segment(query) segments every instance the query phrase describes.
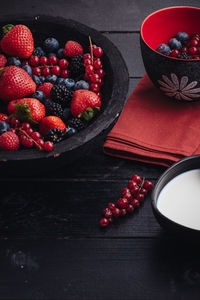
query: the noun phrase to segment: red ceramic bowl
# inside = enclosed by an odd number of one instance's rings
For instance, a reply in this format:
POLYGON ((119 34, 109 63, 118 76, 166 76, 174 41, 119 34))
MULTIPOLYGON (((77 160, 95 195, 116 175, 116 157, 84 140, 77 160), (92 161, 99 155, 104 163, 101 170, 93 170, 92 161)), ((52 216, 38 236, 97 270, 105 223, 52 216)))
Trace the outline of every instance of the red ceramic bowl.
POLYGON ((168 7, 157 11, 149 15, 143 22, 141 26, 140 37, 141 50, 145 68, 152 82, 166 95, 178 101, 200 101, 200 60, 196 59, 184 60, 171 57, 162 54, 156 51, 159 44, 163 43, 167 44, 170 39, 175 36, 177 32, 186 32, 190 36, 195 33, 200 33, 200 8, 181 6, 174 7, 168 7))

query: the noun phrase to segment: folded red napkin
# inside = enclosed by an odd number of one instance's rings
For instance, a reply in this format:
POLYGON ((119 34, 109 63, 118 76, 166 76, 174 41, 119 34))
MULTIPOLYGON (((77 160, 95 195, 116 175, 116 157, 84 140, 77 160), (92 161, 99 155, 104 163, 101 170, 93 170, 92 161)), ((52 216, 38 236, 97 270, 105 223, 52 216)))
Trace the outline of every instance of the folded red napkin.
POLYGON ((182 103, 172 100, 165 96, 155 87, 146 74, 145 75, 130 96, 116 124, 108 135, 103 148, 105 153, 114 156, 156 164, 168 166, 186 156, 200 153, 200 102, 192 103, 182 103))

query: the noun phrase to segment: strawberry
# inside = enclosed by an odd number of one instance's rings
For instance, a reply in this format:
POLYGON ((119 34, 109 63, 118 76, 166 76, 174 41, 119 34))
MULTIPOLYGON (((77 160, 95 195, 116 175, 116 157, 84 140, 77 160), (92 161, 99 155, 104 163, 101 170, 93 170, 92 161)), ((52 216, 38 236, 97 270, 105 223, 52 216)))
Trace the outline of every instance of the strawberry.
POLYGON ((71 113, 72 113, 74 117, 83 117, 87 120, 90 120, 94 115, 94 110, 100 110, 101 104, 101 100, 99 96, 93 92, 88 90, 80 89, 75 91, 71 102, 71 113))
POLYGON ((25 70, 15 66, 8 66, 0 70, 0 94, 1 99, 8 101, 15 99, 17 99, 22 98, 34 93, 36 89, 36 85, 35 83, 25 70))
POLYGON ((65 56, 70 57, 79 56, 77 55, 83 54, 83 47, 78 43, 74 41, 69 41, 65 44, 65 48, 63 52, 65 56))
POLYGON ((40 123, 40 130, 39 130, 42 135, 45 136, 49 130, 54 128, 59 129, 63 131, 66 129, 66 125, 65 124, 59 117, 55 116, 48 116, 44 118, 43 118, 40 123))
POLYGON ((7 62, 7 61, 6 57, 2 54, 0 54, 0 68, 4 67, 7 62))
POLYGON ((10 56, 14 56, 22 58, 27 58, 31 56, 33 52, 34 48, 34 42, 32 34, 29 28, 24 25, 18 25, 14 26, 4 26, 3 29, 4 32, 7 32, 2 39, 0 43, 1 48, 3 52, 10 56))
POLYGON ((49 82, 46 82, 44 83, 38 87, 38 90, 43 92, 45 94, 46 98, 50 98, 50 92, 53 86, 53 84, 49 82))
POLYGON ((6 132, 1 135, 0 136, 0 150, 7 150, 11 151, 18 150, 20 145, 19 139, 17 135, 13 132, 9 131, 10 132, 6 132))
POLYGON ((44 117, 46 112, 45 111, 45 106, 38 100, 34 98, 21 98, 23 99, 15 100, 11 101, 8 105, 8 113, 20 120, 21 122, 28 121, 34 123, 40 122, 44 117))
POLYGON ((8 123, 9 119, 7 115, 2 113, 0 113, 0 122, 2 122, 3 121, 8 123))

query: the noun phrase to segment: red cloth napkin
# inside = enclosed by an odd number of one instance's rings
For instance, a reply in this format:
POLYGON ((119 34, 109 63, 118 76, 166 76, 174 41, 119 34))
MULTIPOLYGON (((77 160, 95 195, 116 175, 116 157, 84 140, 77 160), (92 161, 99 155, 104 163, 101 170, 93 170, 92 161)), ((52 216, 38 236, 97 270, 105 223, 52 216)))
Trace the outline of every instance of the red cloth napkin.
POLYGON ((172 100, 165 96, 155 87, 146 74, 145 75, 130 96, 116 124, 108 135, 105 142, 103 149, 105 153, 114 156, 156 164, 168 166, 186 156, 200 153, 200 102, 192 103, 182 103, 172 100))

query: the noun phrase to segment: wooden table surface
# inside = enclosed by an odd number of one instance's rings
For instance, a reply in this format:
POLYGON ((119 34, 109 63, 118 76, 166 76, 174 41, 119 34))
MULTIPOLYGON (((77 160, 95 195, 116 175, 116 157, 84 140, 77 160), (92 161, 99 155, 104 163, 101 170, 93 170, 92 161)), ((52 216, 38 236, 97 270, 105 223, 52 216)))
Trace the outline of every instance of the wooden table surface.
MULTIPOLYGON (((0 207, 0 299, 5 300, 149 300, 191 300, 200 299, 200 245, 181 241, 161 229, 153 216, 149 197, 135 214, 111 226, 106 230, 101 230, 98 225, 102 209, 110 202, 116 201, 122 188, 126 185, 132 174, 137 173, 155 182, 166 168, 110 157, 103 154, 102 149, 104 139, 102 136, 98 141, 92 153, 70 166, 65 166, 46 175, 38 172, 38 176, 5 177, 1 173, 0 207)), ((30 15, 48 14, 77 20, 102 32, 119 48, 128 66, 130 77, 129 95, 145 72, 140 53, 139 38, 139 30, 142 20, 150 13, 160 8, 175 5, 187 5, 200 7, 200 2, 196 0, 169 0, 165 1, 153 0, 120 0, 81 0, 44 0, 22 1, 8 0, 1 4, 0 15, 23 13, 30 15)))

